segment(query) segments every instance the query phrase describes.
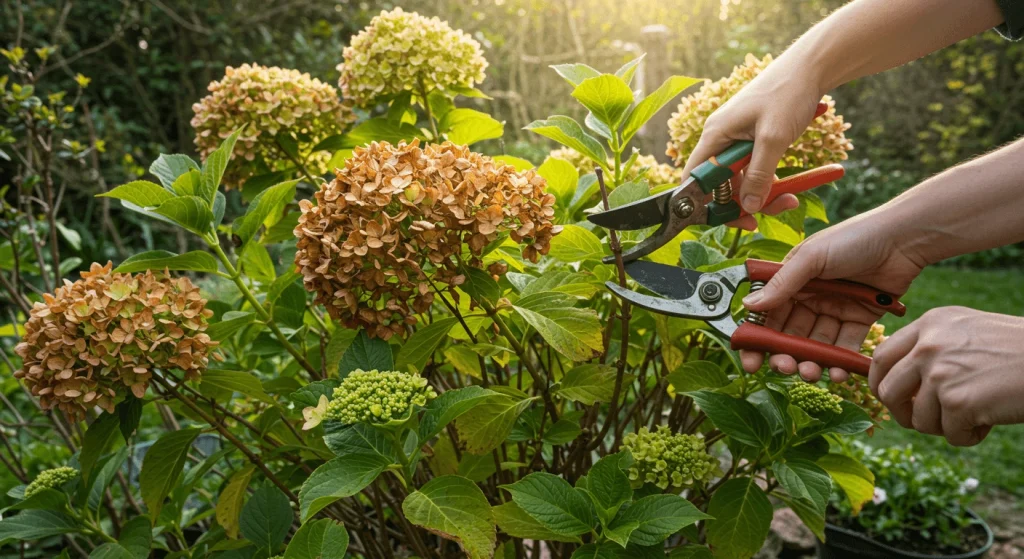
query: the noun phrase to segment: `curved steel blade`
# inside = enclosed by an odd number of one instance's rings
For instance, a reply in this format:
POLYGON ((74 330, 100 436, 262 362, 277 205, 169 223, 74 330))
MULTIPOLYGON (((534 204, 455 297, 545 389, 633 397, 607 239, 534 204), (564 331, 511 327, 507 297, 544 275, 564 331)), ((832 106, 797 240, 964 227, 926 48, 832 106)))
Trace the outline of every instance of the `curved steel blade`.
POLYGON ((703 273, 690 269, 647 261, 634 261, 626 264, 625 269, 629 276, 647 289, 660 295, 673 299, 689 299, 695 292, 703 273))
POLYGON ((665 219, 668 201, 676 189, 672 189, 652 196, 605 211, 587 216, 588 220, 595 224, 608 229, 619 230, 636 230, 661 224, 665 219))

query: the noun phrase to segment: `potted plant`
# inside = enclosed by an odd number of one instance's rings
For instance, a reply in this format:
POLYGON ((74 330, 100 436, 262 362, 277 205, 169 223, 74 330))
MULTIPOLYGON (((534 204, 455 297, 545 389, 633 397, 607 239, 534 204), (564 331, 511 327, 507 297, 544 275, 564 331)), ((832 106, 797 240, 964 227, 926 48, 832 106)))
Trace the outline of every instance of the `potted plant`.
POLYGON ((979 481, 961 474, 941 457, 916 454, 912 446, 878 449, 854 442, 849 452, 870 469, 875 475, 874 498, 860 509, 843 497, 833 496, 825 530, 826 540, 819 545, 819 557, 829 559, 860 558, 980 558, 986 556, 993 543, 993 533, 985 522, 966 506, 979 481))

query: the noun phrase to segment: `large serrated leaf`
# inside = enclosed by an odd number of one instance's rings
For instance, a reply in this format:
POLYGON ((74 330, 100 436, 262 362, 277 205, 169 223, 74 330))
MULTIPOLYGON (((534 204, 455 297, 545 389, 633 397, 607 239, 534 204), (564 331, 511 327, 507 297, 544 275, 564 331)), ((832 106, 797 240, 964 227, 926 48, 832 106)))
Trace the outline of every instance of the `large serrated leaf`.
POLYGON ((512 484, 501 486, 512 495, 512 500, 529 515, 548 529, 563 536, 577 536, 591 531, 597 523, 593 505, 587 495, 573 487, 562 478, 546 472, 535 472, 512 484))
POLYGON ((202 199, 196 196, 181 196, 164 202, 151 212, 166 218, 188 230, 199 235, 204 235, 210 231, 214 217, 211 207, 202 199))
POLYGON ((527 125, 525 129, 553 140, 565 146, 572 148, 590 158, 596 163, 603 167, 607 165, 607 154, 603 146, 598 140, 584 132, 583 128, 573 119, 566 116, 556 115, 544 120, 538 120, 527 125))
POLYGON ((419 489, 409 494, 402 504, 402 511, 409 521, 443 537, 458 542, 470 559, 480 559, 492 557, 496 539, 496 535, 490 506, 483 492, 471 480, 455 475, 447 475, 432 479, 419 489))
POLYGON ((708 508, 708 513, 715 518, 708 521, 706 526, 707 540, 716 556, 740 559, 748 559, 760 550, 768 534, 773 514, 773 507, 768 498, 752 478, 742 477, 729 480, 722 484, 712 496, 708 508))
POLYGON ((236 220, 233 226, 234 234, 238 236, 243 246, 250 241, 267 219, 274 212, 293 199, 295 195, 295 190, 298 180, 292 180, 277 184, 266 189, 257 194, 250 203, 245 214, 236 220))
POLYGON ((612 74, 602 74, 602 75, 585 79, 572 91, 572 96, 582 104, 600 121, 612 129, 616 129, 633 102, 633 94, 626 82, 621 78, 612 74))
POLYGON ((700 79, 682 76, 671 76, 657 89, 638 103, 627 119, 623 127, 623 144, 629 142, 639 129, 663 107, 689 87, 702 81, 700 79))
POLYGON ((122 273, 132 273, 150 270, 192 271, 214 273, 218 271, 218 263, 214 256, 204 251, 192 251, 179 255, 163 250, 154 250, 136 254, 124 260, 114 271, 122 273))
POLYGON ((107 197, 129 202, 141 208, 151 208, 159 206, 176 197, 173 193, 150 181, 138 180, 121 185, 107 192, 97 195, 99 197, 107 197))
POLYGON ((158 519, 165 499, 173 488, 182 472, 190 446, 202 430, 197 428, 187 428, 165 434, 150 447, 145 456, 139 478, 141 496, 154 522, 158 519))

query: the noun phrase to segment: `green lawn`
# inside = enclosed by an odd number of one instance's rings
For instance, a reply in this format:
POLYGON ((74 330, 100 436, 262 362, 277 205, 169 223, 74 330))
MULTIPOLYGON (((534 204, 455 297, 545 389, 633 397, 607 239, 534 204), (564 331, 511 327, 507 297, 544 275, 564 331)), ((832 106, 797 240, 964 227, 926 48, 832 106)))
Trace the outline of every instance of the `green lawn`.
MULTIPOLYGON (((1024 316, 1024 270, 979 271, 953 268, 931 268, 924 271, 903 299, 908 308, 907 316, 902 318, 887 316, 883 321, 888 333, 908 323, 930 309, 943 306, 958 305, 994 312, 1024 316)), ((865 441, 875 446, 890 446, 911 443, 922 451, 943 453, 953 461, 960 461, 971 475, 981 480, 982 487, 998 486, 1024 497, 1024 425, 995 428, 986 440, 977 446, 963 449, 950 446, 942 438, 925 435, 904 429, 893 421, 870 437, 864 437, 865 441)))

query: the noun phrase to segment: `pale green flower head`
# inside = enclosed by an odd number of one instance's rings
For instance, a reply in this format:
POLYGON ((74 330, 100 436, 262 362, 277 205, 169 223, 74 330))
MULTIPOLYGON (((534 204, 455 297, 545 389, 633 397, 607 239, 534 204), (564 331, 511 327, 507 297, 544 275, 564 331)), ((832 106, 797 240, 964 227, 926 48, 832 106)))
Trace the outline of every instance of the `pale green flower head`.
POLYGON ((383 11, 349 43, 343 52, 343 62, 337 67, 341 74, 339 85, 345 98, 362 107, 370 106, 378 97, 409 91, 419 95, 438 89, 448 90, 470 88, 483 81, 487 62, 484 58, 479 43, 461 30, 454 30, 444 21, 396 8, 389 12, 383 11))
POLYGON ((327 405, 323 420, 335 420, 345 424, 352 424, 362 422, 379 424, 408 417, 413 406, 426 406, 428 401, 436 397, 436 393, 424 377, 393 371, 367 371, 357 370, 350 373, 333 392, 333 398, 327 405))
POLYGON ((76 478, 80 472, 77 469, 65 466, 43 471, 27 486, 24 495, 26 499, 39 492, 45 489, 58 489, 66 483, 76 478))
POLYGON ((795 406, 814 416, 830 413, 842 413, 841 403, 843 398, 825 389, 805 382, 798 382, 789 389, 790 402, 795 406))
POLYGON ((707 483, 720 473, 718 461, 707 452, 704 438, 698 435, 680 434, 672 434, 668 427, 660 425, 654 433, 644 426, 636 433, 627 434, 623 440, 623 448, 631 453, 635 463, 628 469, 628 476, 630 480, 639 484, 651 483, 664 490, 670 486, 677 489, 707 483))

